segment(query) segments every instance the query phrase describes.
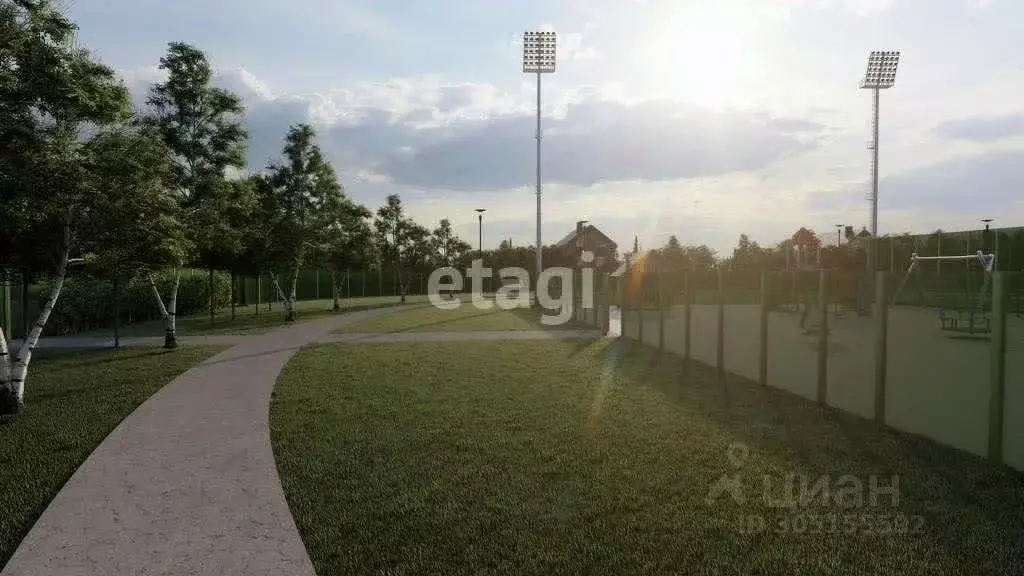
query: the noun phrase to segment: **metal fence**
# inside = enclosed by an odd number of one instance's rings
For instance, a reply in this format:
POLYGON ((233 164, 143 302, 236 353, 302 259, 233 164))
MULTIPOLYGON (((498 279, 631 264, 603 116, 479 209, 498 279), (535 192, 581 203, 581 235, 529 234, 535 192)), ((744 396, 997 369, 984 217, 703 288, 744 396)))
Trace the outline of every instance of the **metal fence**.
POLYGON ((748 273, 722 272, 686 274, 679 278, 635 274, 617 279, 614 296, 622 311, 622 337, 716 368, 723 386, 736 377, 789 391, 800 396, 1024 470, 1024 273, 995 272, 986 280, 983 275, 936 273, 922 276, 914 286, 903 275, 881 272, 874 274, 821 271, 748 273))

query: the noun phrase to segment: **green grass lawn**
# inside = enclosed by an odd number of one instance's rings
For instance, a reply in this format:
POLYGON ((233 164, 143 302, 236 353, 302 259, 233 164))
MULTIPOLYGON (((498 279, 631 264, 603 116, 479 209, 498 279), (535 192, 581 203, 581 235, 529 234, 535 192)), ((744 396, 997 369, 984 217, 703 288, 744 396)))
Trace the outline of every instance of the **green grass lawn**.
POLYGON ((319 574, 973 574, 1018 574, 1024 553, 1024 476, 916 437, 876 429, 871 423, 824 408, 778 390, 739 380, 719 385, 712 370, 692 363, 687 380, 682 359, 627 344, 589 341, 332 344, 304 349, 284 368, 271 409, 272 442, 289 505, 319 574), (883 495, 876 507, 826 505, 822 498, 789 511, 769 505, 781 499, 789 473, 849 490, 851 477, 863 484, 856 495, 866 496, 872 474, 886 487, 897 474, 898 503, 883 495), (706 499, 722 475, 739 477, 743 502, 724 494, 710 504, 706 499), (745 446, 747 458, 730 461, 730 446, 745 446))
POLYGON ((0 568, 6 563, 24 536, 64 484, 101 441, 127 416, 154 393, 189 368, 223 349, 216 347, 188 347, 171 351, 130 349, 117 351, 41 350, 35 353, 26 384, 25 409, 20 415, 0 417, 0 568))
MULTIPOLYGON (((217 311, 214 322, 211 323, 208 313, 179 318, 177 325, 178 336, 221 334, 234 335, 259 334, 269 332, 281 327, 285 324, 285 312, 281 303, 274 303, 271 311, 264 302, 259 308, 258 313, 255 305, 236 307, 234 320, 230 308, 217 311)), ((297 321, 311 320, 332 314, 332 300, 316 300, 300 301, 296 303, 296 315, 297 321)), ((387 296, 343 299, 343 313, 379 307, 395 306, 400 304, 399 297, 387 296)), ((131 324, 121 327, 121 336, 126 337, 164 336, 164 329, 162 321, 154 321, 131 324)), ((113 333, 112 329, 85 332, 73 335, 77 337, 111 337, 113 333)), ((426 296, 408 296, 407 304, 426 302, 426 296)))
POLYGON ((465 301, 458 309, 443 309, 430 306, 371 318, 338 328, 335 333, 423 332, 452 331, 450 332, 561 329, 574 328, 572 324, 546 326, 540 322, 540 314, 553 315, 554 313, 531 308, 504 310, 496 306, 485 311, 465 301))

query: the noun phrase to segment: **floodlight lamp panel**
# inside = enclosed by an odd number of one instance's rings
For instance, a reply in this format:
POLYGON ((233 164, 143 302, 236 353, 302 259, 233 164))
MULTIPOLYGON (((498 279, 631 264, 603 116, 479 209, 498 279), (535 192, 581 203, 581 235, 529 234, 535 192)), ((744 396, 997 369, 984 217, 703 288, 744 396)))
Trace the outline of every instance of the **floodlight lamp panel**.
POLYGON ((524 32, 523 43, 523 73, 553 73, 556 68, 557 36, 554 31, 541 31, 531 32, 524 32))
POLYGON ((900 56, 900 51, 872 51, 869 56, 866 72, 861 84, 861 88, 872 89, 884 89, 891 88, 894 84, 900 56))

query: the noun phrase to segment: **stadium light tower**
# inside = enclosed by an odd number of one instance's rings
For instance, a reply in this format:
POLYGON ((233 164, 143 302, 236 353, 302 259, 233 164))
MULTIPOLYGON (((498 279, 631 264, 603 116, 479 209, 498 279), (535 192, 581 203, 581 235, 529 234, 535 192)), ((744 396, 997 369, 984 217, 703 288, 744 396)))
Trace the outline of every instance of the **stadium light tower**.
POLYGON ((554 73, 556 68, 556 33, 552 31, 526 31, 523 38, 523 57, 522 62, 523 72, 536 74, 537 99, 536 154, 536 259, 535 283, 539 278, 542 268, 541 198, 542 192, 541 165, 541 141, 542 137, 541 122, 541 75, 554 73))
POLYGON ((860 84, 860 88, 872 90, 873 100, 872 141, 868 148, 872 151, 872 188, 870 197, 871 205, 871 238, 867 261, 869 271, 873 272, 876 268, 878 228, 878 180, 879 140, 879 107, 881 90, 891 88, 894 84, 901 51, 872 51, 869 56, 865 75, 860 84))

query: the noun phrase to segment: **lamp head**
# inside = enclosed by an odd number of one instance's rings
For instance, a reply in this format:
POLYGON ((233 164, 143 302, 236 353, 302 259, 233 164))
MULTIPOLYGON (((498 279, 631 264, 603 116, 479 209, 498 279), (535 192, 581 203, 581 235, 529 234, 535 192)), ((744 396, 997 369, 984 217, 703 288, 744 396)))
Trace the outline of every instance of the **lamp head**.
POLYGON ((901 53, 900 51, 872 51, 869 56, 868 62, 865 75, 860 84, 861 89, 884 89, 891 88, 894 84, 899 61, 901 53))
POLYGON ((556 68, 556 49, 557 43, 555 31, 529 31, 524 33, 523 40, 523 58, 522 64, 524 73, 554 73, 556 68))

